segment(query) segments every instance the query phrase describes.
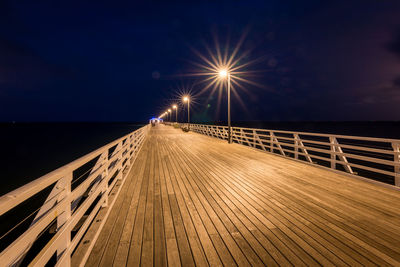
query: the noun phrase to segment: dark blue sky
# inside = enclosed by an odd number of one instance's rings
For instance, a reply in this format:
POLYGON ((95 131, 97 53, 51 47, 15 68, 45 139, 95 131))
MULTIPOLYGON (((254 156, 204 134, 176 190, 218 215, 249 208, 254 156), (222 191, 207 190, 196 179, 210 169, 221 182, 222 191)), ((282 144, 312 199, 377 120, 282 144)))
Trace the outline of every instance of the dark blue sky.
MULTIPOLYGON (((250 69, 266 71, 252 79, 269 89, 245 85, 249 93, 239 92, 246 105, 245 110, 233 99, 233 120, 400 120, 400 1, 267 1, 164 1, 160 3, 147 1, 108 2, 90 1, 0 1, 0 121, 143 121, 160 113, 175 95, 176 88, 182 84, 191 85, 197 80, 180 76, 194 69, 189 61, 198 59, 190 47, 206 53, 202 42, 213 44, 212 32, 217 32, 222 41, 229 35, 232 42, 237 41, 245 30, 250 29, 243 45, 243 51, 252 48, 248 60, 264 58, 250 69)), ((193 110, 193 118, 199 120, 224 120, 226 103, 222 102, 219 113, 215 97, 206 103, 207 96, 200 96, 193 110)), ((203 88, 201 84, 193 88, 194 94, 203 88)))

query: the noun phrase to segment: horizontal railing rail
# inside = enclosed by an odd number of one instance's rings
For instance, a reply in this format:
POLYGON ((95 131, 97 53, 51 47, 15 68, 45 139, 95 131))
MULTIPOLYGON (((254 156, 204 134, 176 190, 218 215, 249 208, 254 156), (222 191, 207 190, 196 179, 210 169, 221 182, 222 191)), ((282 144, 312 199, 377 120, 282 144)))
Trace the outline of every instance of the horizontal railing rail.
MULTIPOLYGON (((342 135, 287 131, 238 127, 232 127, 232 142, 251 147, 256 149, 286 157, 329 168, 336 171, 341 171, 346 173, 376 180, 394 185, 400 187, 400 139, 391 139, 342 135)), ((190 124, 190 129, 195 132, 209 136, 226 140, 228 139, 228 126, 194 124, 190 124)))
POLYGON ((4 216, 24 202, 28 201, 33 197, 50 187, 51 191, 44 203, 39 209, 34 212, 35 217, 30 226, 18 235, 0 254, 0 261, 2 266, 9 266, 20 265, 27 253, 31 251, 33 245, 41 235, 51 227, 55 228, 54 233, 44 245, 34 253, 33 260, 27 263, 33 266, 44 266, 53 258, 58 266, 70 266, 71 260, 71 255, 79 243, 98 211, 103 207, 112 207, 113 203, 108 203, 109 194, 119 180, 121 186, 122 185, 137 156, 150 128, 147 125, 118 139, 70 163, 7 194, 0 197, 0 216, 4 216), (91 168, 78 178, 73 176, 77 170, 93 162, 91 168))

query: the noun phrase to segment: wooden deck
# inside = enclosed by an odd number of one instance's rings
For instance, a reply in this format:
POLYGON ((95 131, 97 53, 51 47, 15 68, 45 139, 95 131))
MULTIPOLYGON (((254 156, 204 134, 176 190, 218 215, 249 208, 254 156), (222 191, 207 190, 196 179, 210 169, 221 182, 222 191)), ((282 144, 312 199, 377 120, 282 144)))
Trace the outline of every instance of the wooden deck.
POLYGON ((400 192, 298 162, 286 159, 236 144, 231 144, 195 133, 186 133, 168 126, 159 125, 153 128, 121 191, 87 262, 87 266, 153 266, 216 266, 220 265, 231 266, 294 265, 379 266, 400 265, 400 192))

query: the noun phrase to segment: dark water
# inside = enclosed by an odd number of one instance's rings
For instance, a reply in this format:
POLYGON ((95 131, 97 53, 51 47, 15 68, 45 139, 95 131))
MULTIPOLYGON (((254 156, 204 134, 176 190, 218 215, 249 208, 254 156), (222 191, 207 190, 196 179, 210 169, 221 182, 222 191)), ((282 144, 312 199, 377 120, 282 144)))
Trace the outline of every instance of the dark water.
POLYGON ((2 123, 0 126, 0 166, 1 170, 0 175, 0 196, 23 185, 80 157, 142 126, 136 123, 43 123, 2 123))

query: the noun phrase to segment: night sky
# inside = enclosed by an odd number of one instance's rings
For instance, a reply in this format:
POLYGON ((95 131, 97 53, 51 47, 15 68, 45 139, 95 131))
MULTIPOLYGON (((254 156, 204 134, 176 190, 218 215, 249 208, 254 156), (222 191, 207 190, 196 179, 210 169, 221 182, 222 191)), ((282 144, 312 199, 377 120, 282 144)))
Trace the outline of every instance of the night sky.
MULTIPOLYGON (((376 1, 363 0, 357 1, 181 1, 143 2, 92 1, 2 1, 0 3, 0 121, 145 121, 160 114, 176 98, 178 88, 191 88, 194 95, 205 86, 198 78, 185 76, 196 69, 191 61, 200 61, 193 48, 206 55, 205 43, 214 48, 215 35, 223 45, 228 37, 233 46, 247 30, 248 33, 240 51, 251 51, 244 60, 259 60, 247 68, 259 72, 250 79, 263 86, 244 84, 247 90, 238 92, 246 107, 241 107, 235 97, 232 101, 234 121, 255 120, 273 121, 334 120, 400 120, 400 0, 376 1)), ((210 98, 208 92, 198 96, 192 112, 194 121, 202 122, 226 120, 226 102, 222 101, 219 109, 216 96, 210 98)))

